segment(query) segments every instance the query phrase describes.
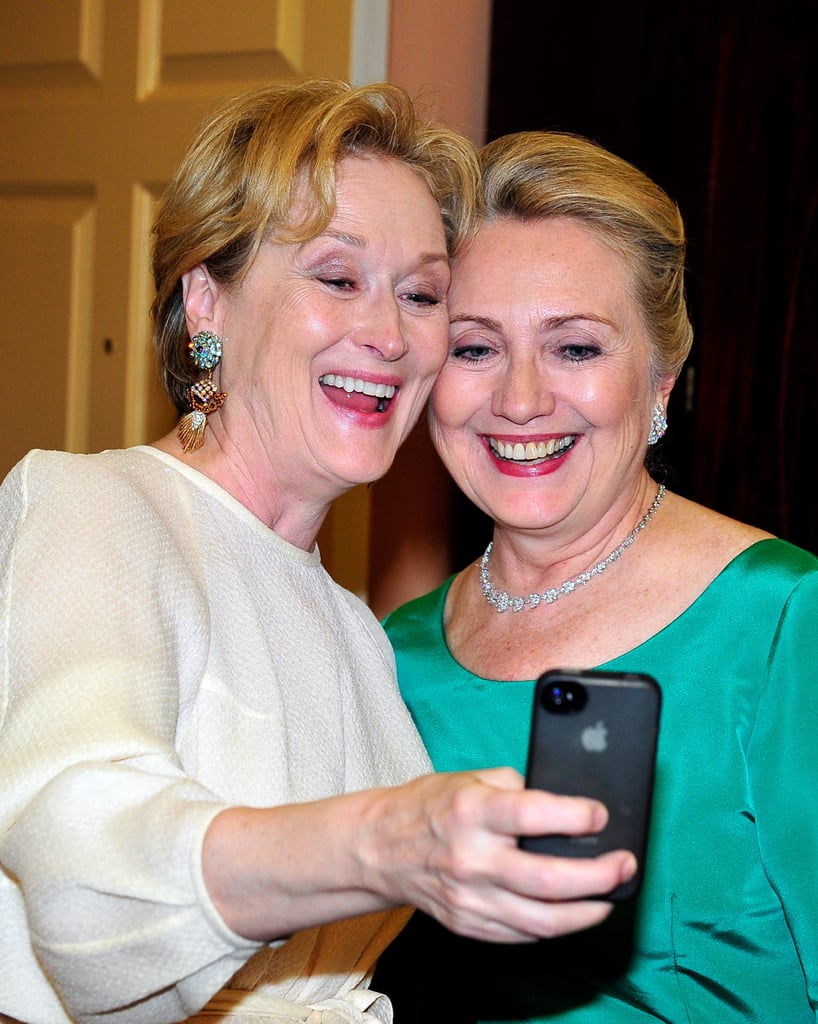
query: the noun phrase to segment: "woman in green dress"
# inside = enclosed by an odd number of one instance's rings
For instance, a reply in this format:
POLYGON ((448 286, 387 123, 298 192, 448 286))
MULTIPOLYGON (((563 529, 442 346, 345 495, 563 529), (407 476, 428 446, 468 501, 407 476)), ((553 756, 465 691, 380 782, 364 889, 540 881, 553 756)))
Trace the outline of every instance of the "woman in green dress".
POLYGON ((442 950, 430 922, 420 916, 381 964, 384 977, 419 934, 427 989, 396 997, 396 1021, 461 1020, 626 1024, 632 1022, 815 1022, 818 1003, 818 834, 810 815, 818 794, 818 627, 818 561, 812 554, 665 490, 649 456, 666 428, 667 401, 692 343, 684 291, 685 232, 676 204, 639 170, 587 140, 562 133, 529 132, 498 139, 481 152, 485 209, 480 229, 454 263, 449 357, 431 397, 430 420, 434 444, 460 488, 494 523, 492 544, 482 557, 430 594, 397 610, 385 622, 397 654, 401 688, 438 771, 508 764, 524 771, 534 679, 548 667, 593 668, 650 673, 663 689, 652 821, 642 891, 600 925, 571 937, 515 948, 448 938, 442 950), (451 973, 457 960, 467 964, 461 979, 451 973))

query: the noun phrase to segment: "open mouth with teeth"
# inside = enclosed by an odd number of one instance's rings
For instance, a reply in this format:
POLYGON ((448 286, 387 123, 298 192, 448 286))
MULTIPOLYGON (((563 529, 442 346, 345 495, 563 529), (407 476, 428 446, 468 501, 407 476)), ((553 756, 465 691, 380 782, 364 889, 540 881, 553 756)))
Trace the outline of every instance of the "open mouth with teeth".
POLYGON ((385 413, 398 390, 395 385, 371 382, 363 379, 333 374, 325 374, 319 378, 319 383, 332 400, 337 402, 347 408, 366 413, 385 413))
POLYGON ((495 457, 506 462, 513 462, 518 464, 533 465, 561 456, 573 446, 577 435, 567 435, 561 438, 552 438, 547 441, 531 442, 505 442, 489 436, 488 441, 491 450, 495 457))

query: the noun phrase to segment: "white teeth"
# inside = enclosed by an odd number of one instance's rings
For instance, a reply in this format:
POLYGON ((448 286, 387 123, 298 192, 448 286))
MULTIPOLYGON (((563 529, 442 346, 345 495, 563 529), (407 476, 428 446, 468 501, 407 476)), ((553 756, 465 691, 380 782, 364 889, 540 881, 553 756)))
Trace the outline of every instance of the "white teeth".
POLYGON ((397 391, 396 386, 376 383, 358 378, 346 377, 334 374, 327 374, 319 377, 319 383, 323 385, 342 389, 349 393, 357 392, 373 397, 391 399, 397 391))
POLYGON ((490 446, 497 456, 502 459, 520 462, 535 461, 546 458, 559 453, 573 445, 576 435, 567 435, 560 439, 551 438, 547 441, 533 442, 504 442, 494 438, 489 438, 490 446))

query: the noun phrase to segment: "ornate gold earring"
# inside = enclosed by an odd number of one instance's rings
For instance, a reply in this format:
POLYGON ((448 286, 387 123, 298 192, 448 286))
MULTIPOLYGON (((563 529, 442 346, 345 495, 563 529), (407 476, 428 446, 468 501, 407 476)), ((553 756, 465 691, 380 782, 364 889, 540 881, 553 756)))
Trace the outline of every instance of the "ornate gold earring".
POLYGON ((226 393, 219 391, 212 379, 213 371, 221 360, 222 354, 222 342, 218 335, 209 331, 195 333, 188 344, 191 359, 199 370, 206 371, 207 377, 193 384, 188 390, 187 397, 192 410, 181 418, 177 434, 185 454, 199 449, 204 442, 207 415, 220 408, 227 397, 226 393))

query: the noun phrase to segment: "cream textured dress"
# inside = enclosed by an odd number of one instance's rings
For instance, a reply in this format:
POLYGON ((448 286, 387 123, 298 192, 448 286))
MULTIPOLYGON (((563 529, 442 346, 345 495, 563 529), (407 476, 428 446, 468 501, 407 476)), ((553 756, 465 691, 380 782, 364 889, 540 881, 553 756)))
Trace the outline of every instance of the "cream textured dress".
POLYGON ((329 578, 318 556, 287 544, 216 484, 157 449, 138 447, 89 455, 34 451, 18 464, 0 488, 0 1018, 40 1024, 101 1020, 150 1024, 187 1019, 325 1023, 391 1021, 389 1002, 366 989, 375 958, 406 920, 406 911, 374 914, 298 933, 288 940, 266 946, 243 939, 225 926, 206 893, 199 866, 203 836, 212 818, 226 805, 276 805, 405 781, 430 769, 426 754, 395 687, 392 650, 370 610, 329 578))

